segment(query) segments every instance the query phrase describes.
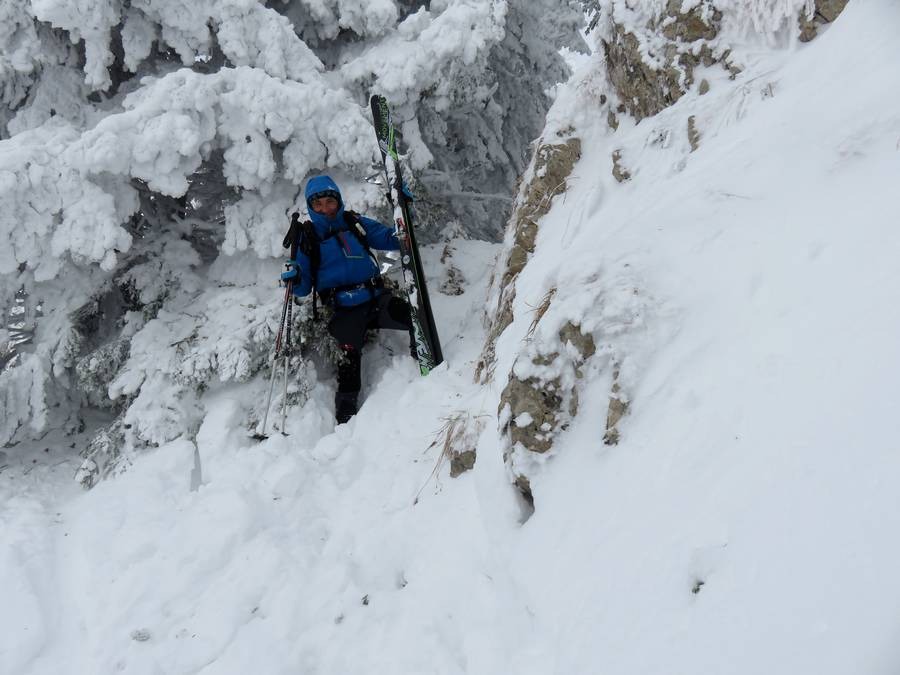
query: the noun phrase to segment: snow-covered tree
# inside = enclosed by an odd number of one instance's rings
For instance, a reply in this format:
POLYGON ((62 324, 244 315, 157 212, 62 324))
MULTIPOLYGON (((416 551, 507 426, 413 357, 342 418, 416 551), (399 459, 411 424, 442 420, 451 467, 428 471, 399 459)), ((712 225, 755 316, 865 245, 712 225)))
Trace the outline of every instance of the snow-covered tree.
POLYGON ((158 443, 193 431, 203 415, 202 394, 219 383, 249 381, 265 364, 279 298, 274 285, 286 213, 303 205, 297 191, 309 174, 328 170, 344 185, 346 198, 357 208, 375 208, 381 201, 380 189, 359 179, 372 172, 377 152, 366 106, 370 92, 386 94, 395 112, 418 184, 421 210, 470 235, 496 238, 503 227, 513 188, 550 101, 549 90, 567 73, 558 48, 577 44, 581 15, 571 0, 214 0, 0 0, 0 238, 0 308, 11 308, 16 297, 25 297, 34 337, 30 346, 5 349, 0 377, 0 443, 9 444, 62 427, 79 430, 84 424, 80 411, 85 405, 108 415, 103 444, 126 448, 158 443))

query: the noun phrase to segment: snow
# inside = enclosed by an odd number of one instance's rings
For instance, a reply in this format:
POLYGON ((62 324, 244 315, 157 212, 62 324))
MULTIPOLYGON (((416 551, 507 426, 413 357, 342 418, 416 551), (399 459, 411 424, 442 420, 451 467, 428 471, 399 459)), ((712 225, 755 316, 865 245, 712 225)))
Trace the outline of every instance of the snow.
MULTIPOLYGON (((440 451, 429 447, 441 425, 441 417, 481 409, 488 397, 468 379, 480 343, 466 338, 481 331, 478 311, 495 245, 458 240, 455 262, 473 286, 462 296, 437 296, 446 357, 458 366, 452 373, 443 365, 424 380, 404 349, 405 335, 385 336, 364 361, 364 403, 356 419, 331 433, 333 384, 322 382, 302 412, 291 411, 287 436, 276 435, 258 444, 243 429, 248 392, 233 387, 220 390, 210 401, 195 444, 178 439, 137 458, 127 472, 83 495, 65 494, 65 509, 43 542, 54 551, 42 556, 49 568, 37 578, 14 576, 16 610, 8 619, 0 644, 3 672, 55 672, 64 661, 77 672, 196 672, 206 666, 226 673, 261 667, 268 672, 349 672, 366 661, 378 672, 393 666, 418 673, 457 659, 456 648, 471 643, 479 648, 474 660, 488 670, 503 663, 489 639, 489 625, 502 621, 506 605, 491 598, 511 593, 492 560, 482 512, 471 484, 430 477, 440 451), (451 493, 465 496, 464 507, 447 511, 445 501, 451 493), (462 594, 457 585, 460 570, 472 578, 462 594), (465 625, 482 624, 482 638, 469 636, 465 625), (432 414, 406 414, 403 427, 397 419, 416 405, 432 414), (391 631, 395 611, 405 616, 400 631, 391 631), (197 454, 201 483, 191 492, 197 454), (57 606, 50 615, 39 609, 43 602, 57 606), (420 647, 401 655, 410 640, 420 647), (63 570, 54 569, 54 560, 67 561, 63 570), (372 620, 384 628, 364 629, 372 620)), ((17 569, 23 540, 42 516, 55 518, 56 499, 36 486, 29 516, 10 524, 17 536, 4 542, 9 567, 17 569)), ((509 503, 514 498, 500 477, 500 492, 509 503)), ((3 480, 5 494, 19 482, 3 480)), ((19 514, 22 508, 11 502, 7 513, 19 514)), ((488 519, 504 516, 490 506, 488 519)), ((440 251, 431 251, 432 267, 440 251)), ((510 625, 508 639, 517 637, 510 625)))
MULTIPOLYGON (((287 433, 256 443, 244 423, 265 397, 265 377, 242 381, 242 340, 215 330, 215 316, 247 310, 271 317, 279 304, 259 262, 223 257, 210 274, 222 287, 203 290, 195 325, 163 313, 135 345, 130 371, 181 367, 174 341, 208 324, 190 367, 223 369, 198 408, 196 442, 161 438, 157 449, 132 456, 129 470, 82 493, 72 481, 71 439, 51 434, 28 455, 0 456, 0 672, 27 675, 73 673, 586 673, 885 674, 900 669, 896 630, 900 599, 898 415, 900 310, 895 188, 900 176, 900 47, 894 35, 900 10, 891 0, 853 0, 836 23, 811 43, 761 55, 733 82, 718 79, 705 97, 691 92, 670 109, 611 134, 587 104, 596 91, 586 69, 560 90, 549 125, 573 123, 584 145, 568 191, 541 222, 536 251, 517 281, 516 319, 498 342, 498 378, 513 369, 536 308, 551 287, 558 293, 531 338, 536 347, 550 342, 564 321, 575 321, 594 336, 598 353, 585 367, 578 414, 531 479, 536 511, 527 521, 504 464, 496 417, 502 381, 480 386, 471 380, 485 334, 480 320, 497 245, 457 239, 452 261, 468 281, 463 296, 432 294, 447 363, 421 379, 399 335, 382 334, 366 353, 361 413, 348 424, 333 428, 329 374, 288 417, 287 433), (483 421, 475 470, 451 480, 441 456, 441 427, 456 416, 483 421), (602 443, 613 363, 631 405, 617 447, 602 443), (620 149, 634 178, 621 185, 610 176, 612 150, 620 149), (701 132, 700 148, 691 153, 684 124, 694 114, 701 132), (259 276, 259 298, 224 282, 259 276)), ((233 226, 234 250, 257 245, 233 226)), ((439 269, 440 248, 427 250, 426 269, 439 269)), ((172 415, 185 413, 174 399, 165 399, 172 415)), ((154 270, 134 271, 148 285, 154 270)))
POLYGON ((469 0, 461 0, 445 8, 435 17, 423 9, 404 20, 398 27, 396 34, 342 66, 342 74, 348 81, 375 81, 375 89, 390 100, 395 107, 402 108, 409 103, 416 103, 418 90, 435 88, 438 98, 436 110, 445 110, 450 104, 450 98, 460 84, 464 84, 467 94, 471 96, 471 83, 457 83, 447 72, 460 67, 460 63, 471 66, 477 59, 484 59, 491 48, 503 38, 507 3, 485 3, 469 0), (435 64, 448 64, 444 69, 434 68, 435 64))

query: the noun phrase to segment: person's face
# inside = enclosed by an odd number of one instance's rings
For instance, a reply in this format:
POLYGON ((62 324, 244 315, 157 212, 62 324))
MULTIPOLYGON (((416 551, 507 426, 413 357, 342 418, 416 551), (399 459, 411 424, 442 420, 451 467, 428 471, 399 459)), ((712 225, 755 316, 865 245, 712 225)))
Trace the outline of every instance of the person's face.
POLYGON ((339 208, 339 204, 338 200, 330 196, 325 196, 312 200, 311 205, 314 211, 319 214, 324 215, 328 218, 334 218, 339 208))

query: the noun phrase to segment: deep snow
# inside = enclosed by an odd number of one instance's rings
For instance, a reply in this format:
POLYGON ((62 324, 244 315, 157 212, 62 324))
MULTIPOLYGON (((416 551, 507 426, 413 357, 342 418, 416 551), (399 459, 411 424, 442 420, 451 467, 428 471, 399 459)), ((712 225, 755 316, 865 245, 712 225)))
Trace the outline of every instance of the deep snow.
POLYGON ((266 384, 219 390, 194 444, 179 440, 138 458, 128 472, 84 494, 69 480, 73 464, 53 442, 32 458, 1 461, 0 672, 32 675, 67 673, 295 673, 740 674, 886 675, 900 671, 900 564, 899 417, 900 251, 895 190, 900 176, 900 6, 888 0, 853 0, 837 22, 810 44, 761 55, 735 82, 719 79, 705 97, 690 94, 662 114, 610 136, 570 90, 561 92, 555 116, 574 120, 586 148, 569 190, 542 222, 536 255, 518 280, 517 321, 500 340, 498 374, 507 373, 534 308, 552 284, 575 312, 594 319, 598 336, 627 361, 631 406, 618 447, 601 444, 610 376, 608 360, 596 359, 582 393, 581 413, 532 480, 537 510, 525 524, 500 456, 495 420, 498 390, 473 384, 471 374, 484 337, 480 317, 494 245, 459 240, 455 260, 471 283, 462 297, 433 294, 448 364, 422 380, 397 337, 385 336, 370 350, 365 369, 367 399, 355 421, 332 432, 328 383, 289 419, 289 435, 254 444, 242 426, 247 398, 258 397, 266 384), (446 419, 461 411, 487 420, 474 471, 452 480, 432 443, 446 419), (677 130, 694 113, 704 137, 691 154, 685 142, 651 143, 669 128, 677 130), (609 176, 613 148, 621 148, 635 178, 620 186, 609 176))

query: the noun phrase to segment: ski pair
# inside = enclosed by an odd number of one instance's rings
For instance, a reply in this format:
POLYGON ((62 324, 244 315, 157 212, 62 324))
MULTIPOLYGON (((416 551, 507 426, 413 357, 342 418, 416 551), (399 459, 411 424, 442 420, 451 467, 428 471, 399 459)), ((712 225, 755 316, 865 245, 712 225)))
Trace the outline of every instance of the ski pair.
POLYGON ((376 134, 389 190, 387 197, 393 210, 393 217, 400 246, 402 273, 402 285, 409 303, 417 358, 422 376, 426 375, 444 360, 428 293, 426 282, 413 227, 410 198, 405 191, 393 123, 386 99, 379 95, 372 95, 370 102, 376 134))

